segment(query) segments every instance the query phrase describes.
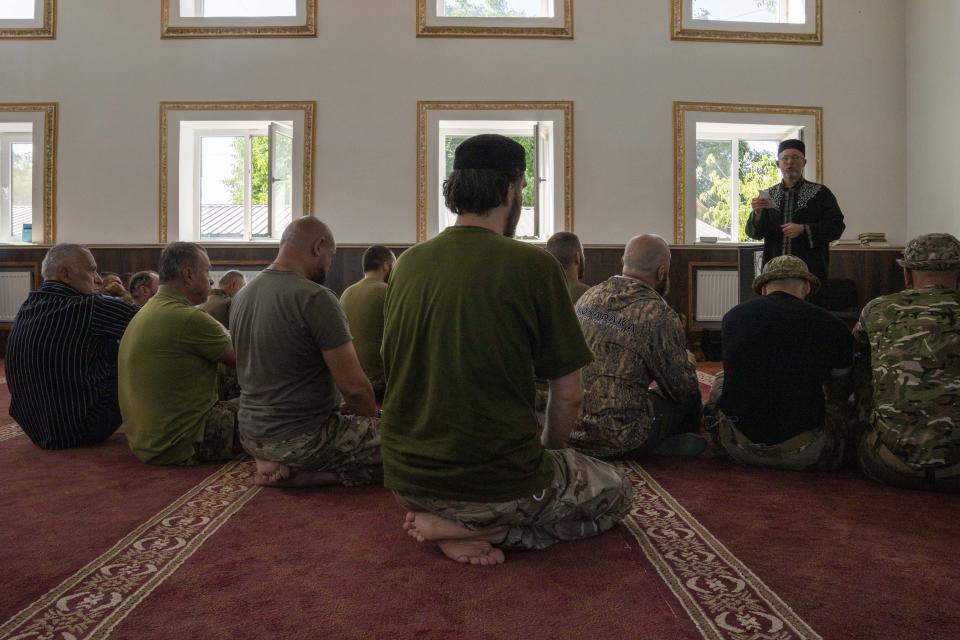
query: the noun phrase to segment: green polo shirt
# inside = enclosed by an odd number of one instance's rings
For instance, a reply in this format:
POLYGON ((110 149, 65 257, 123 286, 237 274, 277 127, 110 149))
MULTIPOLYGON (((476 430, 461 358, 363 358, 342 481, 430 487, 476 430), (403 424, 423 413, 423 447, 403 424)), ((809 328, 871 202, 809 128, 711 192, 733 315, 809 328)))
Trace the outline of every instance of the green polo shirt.
POLYGON ((118 374, 119 400, 127 439, 133 453, 144 462, 158 464, 182 464, 194 454, 194 445, 202 441, 206 415, 218 400, 217 383, 217 362, 231 346, 230 336, 219 322, 193 305, 176 289, 164 285, 133 318, 120 342, 118 374))
POLYGON ((381 355, 381 346, 384 326, 383 311, 387 288, 386 284, 370 278, 365 278, 346 289, 341 296, 340 301, 346 315, 360 364, 369 379, 383 378, 383 363, 381 355))
POLYGON ((534 375, 551 380, 578 370, 593 359, 568 298, 566 281, 557 260, 545 251, 482 228, 465 226, 448 228, 433 239, 404 251, 392 271, 386 297, 383 354, 387 385, 381 424, 382 453, 386 488, 423 495, 482 502, 503 502, 540 493, 553 479, 553 466, 540 441, 534 404, 535 394, 534 375))

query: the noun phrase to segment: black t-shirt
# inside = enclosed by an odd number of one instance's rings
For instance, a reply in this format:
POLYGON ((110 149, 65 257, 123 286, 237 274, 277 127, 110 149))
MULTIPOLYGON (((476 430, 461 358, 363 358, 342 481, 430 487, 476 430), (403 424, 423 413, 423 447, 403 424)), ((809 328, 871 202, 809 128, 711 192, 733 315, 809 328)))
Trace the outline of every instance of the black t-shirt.
POLYGON ((776 444, 824 424, 825 402, 822 386, 833 370, 852 367, 853 335, 842 322, 825 310, 783 292, 775 292, 739 305, 724 315, 722 326, 724 386, 718 406, 726 415, 736 419, 737 428, 754 443, 776 444))

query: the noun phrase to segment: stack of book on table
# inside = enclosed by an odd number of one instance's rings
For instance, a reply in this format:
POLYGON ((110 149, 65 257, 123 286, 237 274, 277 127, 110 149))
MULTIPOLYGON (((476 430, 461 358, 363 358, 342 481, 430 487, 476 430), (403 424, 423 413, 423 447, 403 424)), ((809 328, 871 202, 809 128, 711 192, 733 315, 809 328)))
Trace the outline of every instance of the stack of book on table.
POLYGON ((870 232, 868 233, 861 233, 858 237, 861 245, 872 246, 888 246, 885 235, 885 233, 879 232, 870 232))

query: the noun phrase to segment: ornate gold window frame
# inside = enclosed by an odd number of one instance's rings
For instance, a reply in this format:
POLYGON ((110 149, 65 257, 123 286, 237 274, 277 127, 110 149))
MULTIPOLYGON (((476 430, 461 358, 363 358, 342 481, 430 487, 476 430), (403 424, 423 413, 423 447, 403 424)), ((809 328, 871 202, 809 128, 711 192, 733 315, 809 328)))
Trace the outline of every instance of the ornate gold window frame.
POLYGON ((428 202, 429 174, 433 169, 428 166, 428 115, 430 111, 537 111, 551 110, 563 112, 564 134, 562 155, 564 160, 563 177, 564 182, 563 209, 564 230, 573 232, 574 228, 573 146, 574 134, 573 101, 544 101, 522 102, 498 101, 477 102, 465 101, 418 101, 417 150, 417 242, 426 241, 428 231, 428 202))
MULTIPOLYGON (((313 211, 314 149, 316 101, 288 102, 260 101, 217 102, 160 102, 159 194, 159 244, 168 243, 169 225, 168 171, 170 159, 168 155, 169 141, 169 124, 171 112, 193 111, 197 112, 222 111, 238 112, 249 111, 302 111, 304 120, 303 137, 303 160, 302 205, 301 216, 312 215, 313 211)), ((174 162, 180 162, 175 157, 174 162)))
MULTIPOLYGON (((296 25, 218 25, 214 24, 190 26, 172 24, 171 3, 179 0, 161 0, 161 38, 166 39, 229 38, 272 38, 295 37, 317 37, 317 0, 305 0, 305 23, 296 25)), ((209 21, 213 19, 198 19, 202 21, 209 21)))
POLYGON ((782 44, 813 45, 823 45, 822 0, 806 0, 815 3, 814 12, 814 31, 797 32, 791 31, 765 31, 741 29, 733 30, 724 27, 724 21, 717 21, 717 28, 693 28, 685 26, 684 13, 684 3, 691 0, 671 0, 671 39, 676 40, 727 42, 782 44))
POLYGON ((42 0, 41 6, 42 16, 41 24, 37 26, 16 27, 10 26, 0 26, 0 39, 55 39, 56 35, 56 0, 42 0))
MULTIPOLYGON (((570 39, 574 38, 573 21, 573 0, 556 0, 557 4, 563 8, 563 26, 539 26, 534 24, 529 26, 497 26, 493 24, 475 24, 479 19, 465 19, 462 25, 446 25, 429 24, 428 2, 436 2, 436 0, 417 0, 417 37, 499 38, 562 39, 570 39)), ((529 19, 533 22, 537 19, 529 19)))
POLYGON ((673 102, 674 139, 674 244, 686 244, 686 230, 687 168, 685 163, 687 146, 686 139, 686 113, 747 114, 776 115, 812 117, 815 121, 816 167, 815 180, 821 182, 824 174, 823 157, 823 109, 819 107, 693 102, 673 102))
POLYGON ((58 137, 58 116, 59 104, 54 102, 45 103, 0 103, 0 113, 42 114, 43 121, 42 126, 42 209, 41 213, 42 229, 34 229, 33 242, 37 244, 52 244, 56 243, 57 159, 58 137))

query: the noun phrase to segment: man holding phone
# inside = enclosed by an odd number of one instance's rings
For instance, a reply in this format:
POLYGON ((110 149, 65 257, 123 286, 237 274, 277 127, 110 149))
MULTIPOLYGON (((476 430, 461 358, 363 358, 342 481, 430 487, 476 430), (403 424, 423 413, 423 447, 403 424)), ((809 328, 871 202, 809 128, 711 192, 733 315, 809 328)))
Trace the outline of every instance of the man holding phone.
MULTIPOLYGON (((844 219, 835 197, 825 185, 808 181, 803 177, 806 164, 804 141, 789 138, 779 144, 777 165, 782 175, 782 182, 762 192, 751 204, 753 212, 746 225, 746 235, 764 242, 763 264, 780 255, 793 255, 803 260, 811 272, 825 287, 828 279, 830 242, 839 238, 845 229, 844 219)), ((822 293, 810 302, 822 300, 822 293)))

